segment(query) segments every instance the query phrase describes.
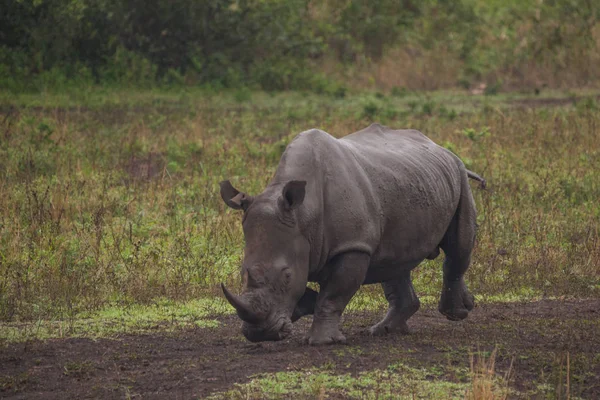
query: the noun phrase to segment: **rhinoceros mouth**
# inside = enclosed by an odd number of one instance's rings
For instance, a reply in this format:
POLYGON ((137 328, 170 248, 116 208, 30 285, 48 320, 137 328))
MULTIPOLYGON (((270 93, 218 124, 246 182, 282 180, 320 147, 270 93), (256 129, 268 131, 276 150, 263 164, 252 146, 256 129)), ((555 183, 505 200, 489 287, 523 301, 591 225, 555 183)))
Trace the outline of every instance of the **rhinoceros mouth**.
POLYGON ((273 341, 279 341, 285 339, 291 334, 292 328, 292 324, 290 318, 280 318, 268 328, 256 327, 251 324, 245 323, 242 328, 242 332, 247 339, 252 342, 273 341))
POLYGON ((292 331, 292 324, 290 319, 289 318, 285 318, 279 329, 278 333, 280 340, 287 338, 291 333, 292 331))

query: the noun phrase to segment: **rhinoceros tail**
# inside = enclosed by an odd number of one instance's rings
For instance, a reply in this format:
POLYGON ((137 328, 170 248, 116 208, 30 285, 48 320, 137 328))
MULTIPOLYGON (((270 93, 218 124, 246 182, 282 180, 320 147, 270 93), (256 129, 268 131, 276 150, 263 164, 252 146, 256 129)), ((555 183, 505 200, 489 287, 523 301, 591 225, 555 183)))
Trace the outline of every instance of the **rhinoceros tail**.
POLYGON ((481 189, 485 189, 486 187, 486 180, 477 174, 469 170, 467 170, 467 174, 469 178, 477 181, 480 182, 480 187, 481 189))

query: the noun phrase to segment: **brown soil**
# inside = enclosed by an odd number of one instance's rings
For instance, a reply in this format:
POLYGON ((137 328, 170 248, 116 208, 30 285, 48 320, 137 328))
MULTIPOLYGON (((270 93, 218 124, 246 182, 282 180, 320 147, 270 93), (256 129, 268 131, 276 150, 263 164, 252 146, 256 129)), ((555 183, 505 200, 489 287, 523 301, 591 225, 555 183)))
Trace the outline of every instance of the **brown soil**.
POLYGON ((348 339, 348 344, 312 348, 304 344, 302 339, 309 326, 310 318, 297 322, 292 337, 282 342, 253 344, 246 341, 240 333, 238 319, 234 316, 220 317, 220 328, 191 330, 160 334, 135 336, 131 335, 108 339, 60 339, 14 344, 0 349, 0 398, 32 399, 103 398, 202 398, 212 393, 229 389, 236 383, 247 382, 250 376, 257 373, 295 370, 326 365, 331 373, 357 373, 401 362, 412 366, 445 368, 444 379, 459 380, 448 366, 469 366, 472 352, 497 350, 496 371, 501 374, 507 371, 513 361, 511 385, 522 392, 533 393, 542 382, 555 387, 561 382, 565 384, 566 353, 569 357, 571 395, 587 398, 600 398, 600 300, 543 301, 523 304, 479 305, 464 322, 449 322, 433 309, 420 310, 410 321, 413 333, 407 336, 393 335, 381 338, 369 337, 364 330, 382 316, 375 313, 357 313, 346 315, 343 330, 348 339))

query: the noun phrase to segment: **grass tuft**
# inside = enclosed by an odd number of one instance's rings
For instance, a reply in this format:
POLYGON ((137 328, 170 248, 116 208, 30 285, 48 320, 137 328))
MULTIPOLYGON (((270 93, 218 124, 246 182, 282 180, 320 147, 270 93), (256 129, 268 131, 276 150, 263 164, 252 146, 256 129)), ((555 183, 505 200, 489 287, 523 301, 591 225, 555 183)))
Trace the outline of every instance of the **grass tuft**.
POLYGON ((471 382, 471 387, 466 390, 465 400, 504 400, 508 398, 509 394, 509 381, 512 370, 512 361, 508 370, 502 378, 499 378, 495 370, 495 366, 497 351, 495 348, 487 358, 482 353, 477 356, 471 354, 470 358, 471 382))

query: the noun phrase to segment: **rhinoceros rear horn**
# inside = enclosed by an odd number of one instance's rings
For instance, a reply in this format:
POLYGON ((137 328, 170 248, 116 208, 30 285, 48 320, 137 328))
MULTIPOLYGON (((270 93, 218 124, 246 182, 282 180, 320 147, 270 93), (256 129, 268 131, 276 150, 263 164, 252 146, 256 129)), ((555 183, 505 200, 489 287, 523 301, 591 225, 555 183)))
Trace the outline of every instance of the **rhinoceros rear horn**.
POLYGON ((252 197, 246 194, 235 189, 230 182, 228 180, 220 182, 220 194, 224 202, 230 207, 237 210, 241 209, 246 210, 252 201, 252 197))
POLYGON ((247 322, 252 323, 256 322, 260 320, 260 316, 253 310, 251 306, 243 297, 237 296, 228 291, 222 282, 221 287, 224 294, 229 303, 235 308, 239 317, 243 320, 247 322))

